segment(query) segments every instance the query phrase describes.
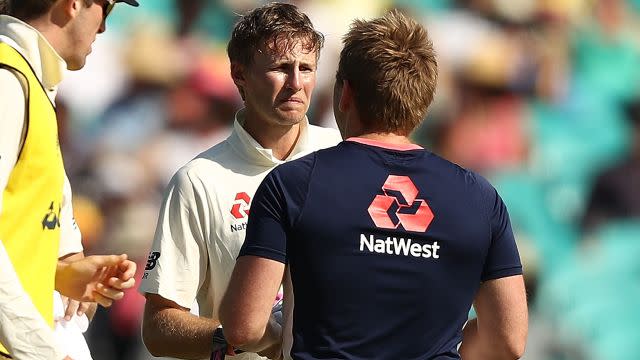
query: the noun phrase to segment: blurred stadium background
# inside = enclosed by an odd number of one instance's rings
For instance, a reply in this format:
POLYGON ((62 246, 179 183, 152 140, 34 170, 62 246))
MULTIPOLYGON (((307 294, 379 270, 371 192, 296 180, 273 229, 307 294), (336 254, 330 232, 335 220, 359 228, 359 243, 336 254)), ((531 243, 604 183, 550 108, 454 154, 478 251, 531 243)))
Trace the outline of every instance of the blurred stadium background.
MULTIPOLYGON (((640 0, 295 0, 327 38, 318 69, 318 83, 308 118, 312 123, 335 127, 331 109, 331 95, 341 36, 353 18, 371 18, 393 7, 404 9, 428 27, 439 55, 440 77, 437 97, 423 126, 414 135, 415 140, 460 165, 478 171, 493 182, 509 207, 524 263, 530 300, 530 335, 525 360, 617 360, 640 359, 640 83, 640 0)), ((163 188, 177 168, 208 147, 224 139, 241 101, 230 78, 225 48, 236 15, 263 2, 252 0, 142 0, 139 9, 117 6, 108 21, 107 32, 99 36, 85 70, 67 75, 59 94, 61 143, 74 192, 75 211, 87 253, 126 252, 143 268, 152 239, 163 188)), ((140 340, 140 321, 145 298, 133 291, 109 310, 100 309, 86 335, 95 360, 150 359, 140 340)))

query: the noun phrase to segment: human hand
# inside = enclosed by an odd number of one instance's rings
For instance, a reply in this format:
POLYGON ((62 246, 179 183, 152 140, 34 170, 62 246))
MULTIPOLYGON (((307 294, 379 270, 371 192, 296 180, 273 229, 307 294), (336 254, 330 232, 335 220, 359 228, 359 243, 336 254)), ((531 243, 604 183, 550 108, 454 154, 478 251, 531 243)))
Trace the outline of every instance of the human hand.
POLYGON ((272 308, 271 316, 275 319, 278 324, 282 326, 283 324, 283 300, 281 299, 276 302, 272 308))
POLYGON ((274 360, 282 360, 283 358, 282 349, 282 345, 279 341, 278 343, 274 344, 267 348, 259 352, 258 351, 258 355, 274 360))
POLYGON ((276 341, 271 345, 264 349, 258 352, 259 355, 274 360, 279 360, 283 359, 282 348, 282 339, 281 335, 282 331, 283 315, 283 300, 281 299, 276 302, 272 308, 272 312, 267 325, 267 331, 272 328, 271 332, 280 335, 275 338, 276 341))
POLYGON ((63 308, 65 309, 65 313, 64 318, 66 321, 70 321, 74 315, 81 316, 85 314, 89 309, 93 303, 89 302, 80 302, 76 300, 69 298, 65 296, 61 296, 63 304, 63 308))
POLYGON ((127 259, 127 254, 120 255, 100 255, 90 256, 71 262, 59 261, 56 273, 56 288, 60 293, 73 299, 85 302, 96 302, 105 307, 109 307, 113 301, 121 299, 124 295, 123 290, 134 287, 135 282, 134 277, 137 264, 127 259))

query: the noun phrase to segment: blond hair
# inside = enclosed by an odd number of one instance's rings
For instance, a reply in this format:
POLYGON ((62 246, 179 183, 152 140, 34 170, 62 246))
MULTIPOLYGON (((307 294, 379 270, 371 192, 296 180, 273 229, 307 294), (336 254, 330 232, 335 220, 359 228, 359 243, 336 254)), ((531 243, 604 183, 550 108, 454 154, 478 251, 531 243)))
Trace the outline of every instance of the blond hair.
POLYGON ((366 130, 371 131, 408 135, 426 116, 427 109, 434 98, 437 80, 437 65, 435 51, 425 28, 414 20, 394 9, 384 16, 369 21, 357 20, 353 22, 350 29, 343 39, 344 47, 341 53, 336 79, 338 86, 346 79, 355 93, 355 104, 366 130))

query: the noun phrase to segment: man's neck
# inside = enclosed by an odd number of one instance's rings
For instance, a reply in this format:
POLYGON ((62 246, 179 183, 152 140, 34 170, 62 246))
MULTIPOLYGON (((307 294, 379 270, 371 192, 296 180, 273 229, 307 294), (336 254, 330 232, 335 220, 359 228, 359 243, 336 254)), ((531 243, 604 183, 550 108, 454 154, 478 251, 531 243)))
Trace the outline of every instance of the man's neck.
POLYGON ((55 25, 51 23, 48 16, 41 16, 41 17, 27 21, 26 23, 32 27, 40 33, 47 41, 55 51, 59 54, 61 45, 60 42, 60 38, 59 29, 55 25))
POLYGON ((365 133, 363 134, 354 134, 348 137, 354 137, 373 140, 375 141, 392 144, 414 144, 408 137, 404 135, 400 135, 393 133, 365 133))
POLYGON ((301 132, 300 123, 289 126, 277 126, 264 121, 251 118, 246 117, 242 126, 263 148, 271 150, 274 157, 280 160, 288 158, 298 141, 301 132))

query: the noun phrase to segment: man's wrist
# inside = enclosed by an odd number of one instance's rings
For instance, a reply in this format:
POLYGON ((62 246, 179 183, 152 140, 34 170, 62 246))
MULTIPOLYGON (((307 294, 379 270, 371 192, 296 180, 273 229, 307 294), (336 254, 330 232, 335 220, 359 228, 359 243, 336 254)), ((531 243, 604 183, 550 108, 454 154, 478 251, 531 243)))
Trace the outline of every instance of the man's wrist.
POLYGON ((66 294, 64 280, 69 269, 70 265, 69 263, 63 260, 58 260, 56 269, 55 278, 55 290, 66 296, 65 292, 66 294))

